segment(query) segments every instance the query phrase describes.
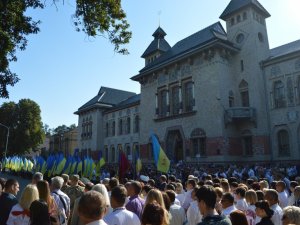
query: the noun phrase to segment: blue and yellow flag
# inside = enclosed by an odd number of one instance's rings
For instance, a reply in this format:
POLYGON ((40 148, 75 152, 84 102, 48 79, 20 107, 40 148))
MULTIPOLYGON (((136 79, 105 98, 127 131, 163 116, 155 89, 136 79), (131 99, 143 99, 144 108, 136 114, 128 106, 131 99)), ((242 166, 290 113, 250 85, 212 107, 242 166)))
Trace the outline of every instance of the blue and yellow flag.
POLYGON ((154 134, 151 134, 152 140, 152 144, 154 159, 155 163, 157 167, 157 170, 162 172, 166 173, 169 171, 170 165, 170 161, 165 153, 161 147, 157 139, 154 134))

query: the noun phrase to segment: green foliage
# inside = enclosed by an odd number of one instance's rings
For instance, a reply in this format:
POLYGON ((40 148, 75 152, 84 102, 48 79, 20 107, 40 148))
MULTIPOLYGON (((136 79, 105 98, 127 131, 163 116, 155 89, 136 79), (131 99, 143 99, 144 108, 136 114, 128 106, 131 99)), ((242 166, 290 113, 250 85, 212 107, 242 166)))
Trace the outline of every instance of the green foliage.
POLYGON ((38 0, 1 0, 0 3, 0 97, 8 98, 8 94, 7 85, 14 86, 19 80, 16 74, 10 71, 9 66, 9 62, 17 60, 16 53, 16 49, 25 50, 27 43, 26 36, 30 34, 36 34, 39 30, 38 25, 41 21, 32 21, 32 18, 24 15, 25 11, 29 8, 43 8, 43 4, 38 0))
MULTIPOLYGON (((17 60, 16 54, 16 50, 25 50, 27 45, 27 41, 26 37, 30 34, 35 34, 39 32, 39 26, 40 21, 33 21, 31 17, 25 15, 26 10, 30 8, 44 8, 44 3, 47 1, 35 0, 0 0, 0 97, 8 98, 9 96, 7 86, 14 86, 19 80, 18 75, 9 70, 9 62, 17 60)), ((89 36, 93 37, 100 36, 106 37, 114 46, 115 52, 122 54, 128 54, 128 49, 121 47, 128 43, 131 38, 132 33, 129 30, 129 25, 126 19, 126 15, 121 6, 121 0, 76 0, 76 10, 73 16, 74 23, 77 31, 83 31, 89 36)), ((57 2, 59 0, 51 0, 55 6, 57 2)))
MULTIPOLYGON (((22 154, 29 150, 34 149, 40 144, 42 143, 45 135, 42 124, 40 115, 41 113, 39 105, 33 101, 29 99, 21 99, 17 104, 13 102, 4 103, 0 108, 0 123, 4 124, 10 128, 9 142, 8 147, 8 154, 22 154)), ((3 129, 0 129, 0 148, 4 149, 4 142, 7 130, 3 129)))

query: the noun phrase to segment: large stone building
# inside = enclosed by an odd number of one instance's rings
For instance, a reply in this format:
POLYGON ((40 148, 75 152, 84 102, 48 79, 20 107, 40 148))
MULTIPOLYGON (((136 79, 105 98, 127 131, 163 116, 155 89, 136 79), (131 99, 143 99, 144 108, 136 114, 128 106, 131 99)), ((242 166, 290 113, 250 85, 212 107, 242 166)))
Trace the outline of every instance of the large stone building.
POLYGON ((300 160, 300 125, 299 121, 300 99, 300 40, 270 50, 265 19, 271 16, 266 9, 256 0, 231 0, 219 18, 226 22, 226 32, 219 21, 178 42, 172 47, 167 43, 165 31, 160 27, 153 34, 154 39, 142 55, 146 65, 131 79, 141 84, 141 95, 112 89, 109 101, 101 101, 104 90, 100 89, 99 94, 83 106, 76 112, 79 116, 80 149, 94 151, 103 149, 108 162, 116 162, 118 150, 124 149, 131 158, 135 150, 139 149, 144 160, 152 159, 152 148, 150 138, 150 131, 155 133, 170 159, 175 161, 182 160, 193 162, 265 161, 274 160, 300 160))

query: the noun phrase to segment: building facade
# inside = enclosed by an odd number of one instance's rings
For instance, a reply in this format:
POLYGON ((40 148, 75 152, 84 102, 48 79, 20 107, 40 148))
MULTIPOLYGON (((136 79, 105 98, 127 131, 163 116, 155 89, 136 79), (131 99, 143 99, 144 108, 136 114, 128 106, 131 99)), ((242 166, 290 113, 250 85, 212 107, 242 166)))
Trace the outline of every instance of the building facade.
MULTIPOLYGON (((269 48, 266 20, 271 15, 257 0, 231 0, 219 19, 226 21, 226 32, 219 21, 178 42, 172 47, 167 43, 165 31, 160 27, 153 33, 153 40, 142 55, 146 65, 131 79, 141 84, 141 95, 132 94, 123 99, 110 95, 115 102, 106 106, 96 105, 100 102, 90 101, 76 112, 79 116, 79 127, 89 124, 86 128, 79 130, 81 150, 89 149, 93 152, 100 148, 109 162, 117 162, 118 151, 125 150, 131 160, 138 149, 144 161, 152 160, 152 148, 150 137, 152 132, 156 135, 169 158, 174 161, 184 160, 192 162, 212 162, 290 160, 300 159, 300 125, 299 121, 300 99, 300 40, 273 49, 269 48), (84 138, 89 136, 89 142, 84 138)), ((120 90, 115 92, 127 93, 120 90)))

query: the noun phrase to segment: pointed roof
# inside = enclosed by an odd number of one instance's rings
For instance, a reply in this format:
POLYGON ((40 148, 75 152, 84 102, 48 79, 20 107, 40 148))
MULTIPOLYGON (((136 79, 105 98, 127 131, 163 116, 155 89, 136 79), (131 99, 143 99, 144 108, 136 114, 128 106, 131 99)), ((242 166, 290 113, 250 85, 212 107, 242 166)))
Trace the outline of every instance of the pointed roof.
POLYGON ((167 41, 164 38, 166 35, 165 31, 160 27, 159 26, 153 34, 154 39, 150 44, 142 55, 141 57, 144 58, 152 54, 156 51, 160 51, 164 52, 168 51, 171 47, 167 41))
POLYGON ((164 38, 166 35, 165 31, 159 26, 156 30, 152 35, 154 38, 164 38))
POLYGON ((97 95, 90 100, 79 108, 77 112, 74 113, 77 114, 81 111, 85 111, 95 107, 96 106, 105 107, 103 108, 108 108, 112 107, 129 98, 136 95, 135 93, 116 89, 105 87, 101 87, 97 95))
POLYGON ((139 74, 131 78, 131 79, 136 81, 146 73, 151 70, 153 70, 162 67, 167 64, 193 51, 196 51, 197 49, 205 47, 206 45, 215 41, 222 41, 235 48, 232 43, 227 40, 227 35, 223 27, 220 22, 217 22, 203 29, 178 42, 171 48, 154 61, 148 64, 142 69, 139 72, 139 74))
POLYGON ((249 6, 252 6, 263 14, 265 17, 266 18, 270 17, 270 15, 268 11, 256 0, 231 0, 230 2, 221 15, 220 18, 221 19, 225 20, 237 11, 238 11, 249 6))

